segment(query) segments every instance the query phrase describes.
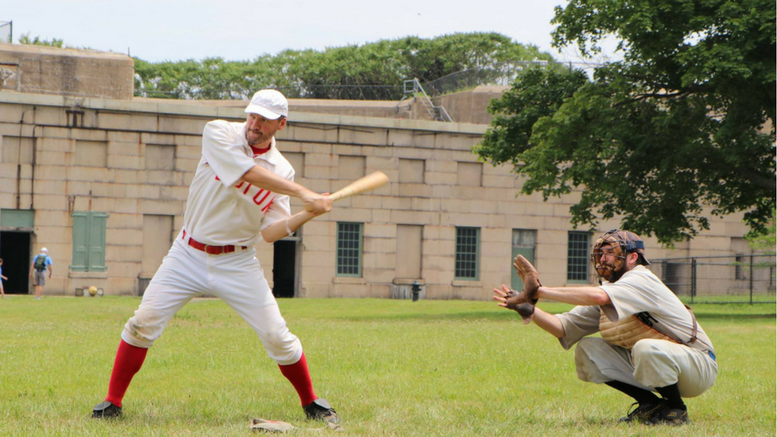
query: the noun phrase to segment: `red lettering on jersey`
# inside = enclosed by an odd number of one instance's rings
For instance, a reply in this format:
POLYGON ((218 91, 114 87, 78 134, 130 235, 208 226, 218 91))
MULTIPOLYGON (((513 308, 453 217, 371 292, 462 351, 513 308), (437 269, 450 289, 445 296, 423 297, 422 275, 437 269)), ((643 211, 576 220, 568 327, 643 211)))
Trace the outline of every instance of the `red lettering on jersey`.
POLYGON ((243 194, 247 194, 250 188, 251 188, 251 184, 249 183, 246 187, 244 191, 243 190, 243 194))
POLYGON ((257 202, 257 198, 264 192, 264 190, 260 190, 253 198, 254 202, 258 205, 262 204, 271 193, 270 191, 267 191, 265 195, 263 196, 261 200, 257 202))
POLYGON ((217 176, 215 176, 215 180, 220 181, 220 178, 217 176))
POLYGON ((245 182, 244 181, 240 181, 240 183, 235 186, 235 188, 240 189, 245 182))
POLYGON ((264 207, 262 208, 262 212, 266 214, 267 211, 273 203, 274 201, 274 196, 269 203, 264 207))

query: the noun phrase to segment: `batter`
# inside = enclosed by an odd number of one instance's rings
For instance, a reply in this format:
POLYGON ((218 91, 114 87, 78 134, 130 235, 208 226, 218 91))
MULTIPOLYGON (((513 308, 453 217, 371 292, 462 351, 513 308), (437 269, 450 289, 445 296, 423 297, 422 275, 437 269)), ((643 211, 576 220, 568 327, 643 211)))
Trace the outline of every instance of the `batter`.
POLYGON ((282 94, 273 90, 261 90, 255 94, 246 109, 246 122, 238 123, 216 120, 205 125, 202 141, 202 156, 190 187, 183 227, 145 292, 140 307, 124 326, 105 401, 94 407, 92 417, 105 418, 121 416, 123 398, 134 375, 140 370, 148 350, 162 334, 168 321, 192 298, 207 295, 219 297, 235 310, 256 332, 270 357, 277 362, 282 373, 296 389, 307 418, 338 424, 339 418, 327 401, 316 396, 301 343, 289 330, 255 256, 254 244, 261 238, 270 243, 288 236, 309 220, 332 209, 332 200, 293 182, 295 171, 277 148, 275 134, 287 125, 288 103, 282 94), (299 197, 306 208, 295 215, 290 214, 289 196, 299 197))
POLYGON ((520 256, 516 258, 515 266, 525 283, 536 284, 536 288, 519 295, 503 285, 501 290, 496 289, 494 298, 503 307, 514 309, 546 331, 558 338, 562 347, 568 351, 576 342, 575 363, 578 377, 584 381, 605 384, 630 396, 636 401, 628 415, 619 420, 626 422, 641 422, 651 425, 680 425, 690 422, 683 398, 699 396, 714 384, 718 369, 715 352, 711 342, 690 311, 646 266, 650 264, 645 255, 644 242, 634 233, 615 229, 604 234, 594 245, 591 258, 597 272, 602 278, 601 287, 545 287, 540 284, 533 266, 520 256), (542 298, 578 305, 566 314, 554 315, 533 307, 528 313, 523 305, 532 305, 542 298), (587 337, 599 331, 602 338, 587 337))

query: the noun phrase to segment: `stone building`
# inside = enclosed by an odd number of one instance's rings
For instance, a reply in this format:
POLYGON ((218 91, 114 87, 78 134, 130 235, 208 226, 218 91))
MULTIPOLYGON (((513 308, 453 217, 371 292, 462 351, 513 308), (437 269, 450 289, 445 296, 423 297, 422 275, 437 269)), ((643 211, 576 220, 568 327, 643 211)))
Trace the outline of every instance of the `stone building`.
MULTIPOLYGON (((492 288, 503 283, 519 286, 511 267, 512 258, 520 252, 534 261, 548 284, 588 283, 595 279, 587 256, 595 233, 618 226, 616 221, 602 223, 599 231, 572 230, 569 209, 578 195, 543 202, 540 194, 515 197, 522 182, 505 166, 495 167, 479 162, 470 150, 489 126, 485 124, 436 122, 404 118, 413 111, 401 109, 398 104, 292 101, 288 127, 278 134, 279 148, 297 170, 297 181, 318 192, 333 192, 372 170, 385 172, 392 182, 374 192, 338 201, 331 213, 314 219, 294 235, 272 245, 258 243, 258 257, 278 297, 349 297, 408 298, 413 281, 421 284, 421 298, 490 300, 492 288)), ((16 281, 6 282, 7 293, 27 293, 30 287, 26 276, 33 255, 44 245, 54 260, 55 274, 45 288, 45 295, 72 295, 93 284, 111 295, 141 295, 180 228, 190 182, 199 159, 202 128, 211 119, 243 120, 245 102, 187 102, 132 98, 131 81, 131 58, 87 52, 67 53, 69 67, 59 73, 89 71, 89 75, 56 81, 35 79, 48 73, 26 66, 53 55, 47 64, 62 65, 53 49, 29 52, 23 47, 0 44, 0 67, 14 72, 0 88, 0 257, 4 259, 3 273, 16 281), (104 77, 118 81, 111 94, 107 92, 104 77), (28 87, 27 83, 48 83, 48 89, 28 87)), ((671 250, 647 238, 649 257, 731 254, 746 248, 741 214, 711 221, 711 229, 671 250)), ((450 106, 467 113, 481 96, 464 95, 458 103, 448 97, 450 106)), ((292 201, 293 212, 302 208, 300 202, 292 201)), ((469 118, 484 123, 482 115, 469 118)))

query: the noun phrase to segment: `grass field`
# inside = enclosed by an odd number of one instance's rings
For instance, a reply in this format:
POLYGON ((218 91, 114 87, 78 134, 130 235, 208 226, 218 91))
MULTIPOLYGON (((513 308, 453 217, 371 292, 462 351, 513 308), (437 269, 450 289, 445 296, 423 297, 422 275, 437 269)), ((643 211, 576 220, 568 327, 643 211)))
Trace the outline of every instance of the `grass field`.
MULTIPOLYGON (((518 315, 487 302, 450 301, 409 301, 362 299, 300 299, 279 301, 291 330, 302 339, 318 395, 327 398, 338 411, 349 436, 775 436, 776 406, 775 305, 695 305, 694 312, 716 346, 720 371, 715 387, 700 397, 687 400, 692 424, 682 429, 619 424, 616 419, 626 413, 631 400, 608 387, 580 382, 575 375, 572 351, 564 351, 552 337, 533 325, 521 325, 518 315)), ((248 326, 221 301, 209 299, 191 302, 170 322, 164 336, 153 347, 124 399, 125 416, 116 422, 90 420, 91 408, 104 397, 122 326, 136 308, 140 299, 123 297, 84 298, 48 297, 39 302, 28 296, 14 296, 0 301, 0 436, 225 436, 250 435, 249 420, 258 417, 288 421, 301 428, 291 435, 322 435, 318 424, 306 422, 293 389, 282 376, 248 326)), ((547 304, 542 308, 558 313, 569 306, 547 304)))

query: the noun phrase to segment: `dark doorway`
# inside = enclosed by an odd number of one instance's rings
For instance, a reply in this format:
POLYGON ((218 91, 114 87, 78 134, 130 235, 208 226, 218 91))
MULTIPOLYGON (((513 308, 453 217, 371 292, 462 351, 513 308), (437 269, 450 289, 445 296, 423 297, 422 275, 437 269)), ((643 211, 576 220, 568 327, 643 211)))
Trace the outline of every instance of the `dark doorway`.
POLYGON ((7 281, 3 280, 4 292, 7 294, 29 294, 29 280, 31 237, 31 233, 23 232, 0 231, 0 256, 3 260, 2 269, 2 275, 8 277, 7 281))
POLYGON ((295 288, 296 290, 295 278, 297 254, 297 243, 299 242, 294 239, 285 239, 274 242, 274 249, 273 276, 273 293, 276 298, 291 298, 295 297, 295 288))

